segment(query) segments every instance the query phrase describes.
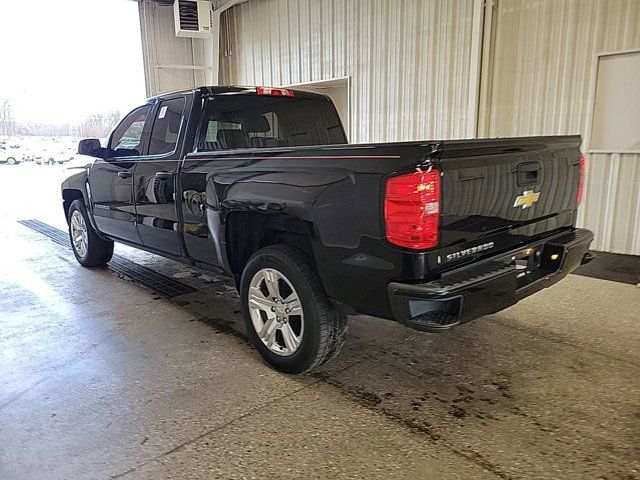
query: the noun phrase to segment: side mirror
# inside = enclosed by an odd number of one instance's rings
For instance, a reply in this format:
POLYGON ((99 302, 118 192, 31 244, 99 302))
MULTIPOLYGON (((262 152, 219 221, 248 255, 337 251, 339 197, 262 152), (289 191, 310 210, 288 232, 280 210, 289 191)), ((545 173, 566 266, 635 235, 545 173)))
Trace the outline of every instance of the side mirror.
POLYGON ((84 139, 79 142, 77 154, 101 158, 104 156, 104 149, 101 147, 100 140, 96 139, 84 139))

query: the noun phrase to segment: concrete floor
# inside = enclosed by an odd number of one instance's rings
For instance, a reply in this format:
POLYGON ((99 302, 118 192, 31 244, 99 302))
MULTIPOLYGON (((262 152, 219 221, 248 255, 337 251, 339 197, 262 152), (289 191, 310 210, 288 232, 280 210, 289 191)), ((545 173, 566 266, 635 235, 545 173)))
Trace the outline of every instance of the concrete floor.
POLYGON ((45 170, 25 164, 0 173, 6 186, 0 193, 0 369, 0 479, 339 478, 573 478, 640 479, 640 290, 635 286, 575 275, 503 312, 476 321, 442 335, 418 334, 393 323, 369 318, 351 318, 348 340, 339 358, 308 376, 290 377, 271 371, 244 339, 236 292, 223 279, 147 254, 117 246, 118 254, 196 287, 200 291, 168 300, 102 269, 92 270, 79 267, 69 250, 16 223, 16 218, 36 218, 63 226, 56 195, 62 170, 45 170), (26 176, 37 188, 20 200, 26 176))

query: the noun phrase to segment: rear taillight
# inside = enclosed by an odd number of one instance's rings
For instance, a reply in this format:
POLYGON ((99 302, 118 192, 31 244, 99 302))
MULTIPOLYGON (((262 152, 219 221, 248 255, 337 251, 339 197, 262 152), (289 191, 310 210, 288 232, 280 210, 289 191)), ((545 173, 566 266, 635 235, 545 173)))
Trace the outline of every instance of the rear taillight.
POLYGON ((386 181, 384 212, 387 240, 392 244, 413 249, 426 249, 435 247, 438 242, 440 186, 440 173, 437 169, 426 172, 417 172, 390 178, 386 181))
POLYGON ((586 157, 581 154, 579 158, 579 179, 577 197, 577 203, 578 207, 581 203, 583 198, 583 191, 585 179, 586 171, 586 157))

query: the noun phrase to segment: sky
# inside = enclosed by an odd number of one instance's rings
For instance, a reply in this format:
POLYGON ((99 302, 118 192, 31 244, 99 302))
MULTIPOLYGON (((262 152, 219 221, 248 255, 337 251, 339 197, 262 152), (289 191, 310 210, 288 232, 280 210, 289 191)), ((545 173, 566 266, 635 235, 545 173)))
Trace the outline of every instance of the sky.
POLYGON ((117 110, 123 114, 145 101, 145 91, 140 32, 137 2, 129 0, 0 0, 0 100, 7 98, 13 103, 15 120, 19 122, 39 122, 59 124, 78 122, 90 113, 117 110))

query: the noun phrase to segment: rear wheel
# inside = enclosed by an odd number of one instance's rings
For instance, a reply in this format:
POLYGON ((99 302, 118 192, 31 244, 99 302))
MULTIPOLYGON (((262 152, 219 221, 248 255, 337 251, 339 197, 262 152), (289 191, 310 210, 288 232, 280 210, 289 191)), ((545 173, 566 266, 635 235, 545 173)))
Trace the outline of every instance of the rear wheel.
POLYGON ((7 162, 9 165, 13 165, 17 163, 16 159, 13 157, 8 157, 7 160, 7 162))
POLYGON ((323 364, 337 354, 345 339, 347 328, 346 316, 335 309, 328 301, 315 271, 300 250, 286 246, 271 246, 262 249, 252 256, 246 266, 242 275, 240 292, 246 328, 250 339, 267 362, 277 369, 287 373, 303 373, 323 364))
POLYGON ((51 158, 48 160, 48 164, 51 165, 55 165, 56 163, 55 159, 51 158))
POLYGON ((91 225, 84 204, 79 200, 74 200, 69 209, 68 216, 69 232, 72 248, 76 258, 81 265, 88 267, 92 267, 103 266, 111 260, 113 253, 114 245, 112 241, 102 239, 98 237, 91 225))

